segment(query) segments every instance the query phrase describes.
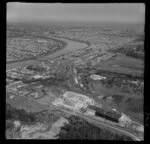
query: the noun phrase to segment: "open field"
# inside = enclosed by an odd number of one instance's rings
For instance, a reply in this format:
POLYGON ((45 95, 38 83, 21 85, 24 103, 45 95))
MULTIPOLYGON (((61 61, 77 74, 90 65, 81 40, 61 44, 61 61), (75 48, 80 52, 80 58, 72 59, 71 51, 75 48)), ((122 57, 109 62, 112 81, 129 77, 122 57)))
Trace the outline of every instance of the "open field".
POLYGON ((120 60, 116 61, 115 64, 121 67, 125 67, 133 69, 140 69, 144 71, 144 62, 141 60, 133 58, 127 56, 123 56, 120 60))
POLYGON ((28 98, 17 96, 19 95, 14 95, 16 96, 12 99, 9 98, 10 93, 8 94, 6 94, 6 101, 15 107, 17 107, 23 103, 24 102, 28 100, 28 98))
POLYGON ((48 106, 41 104, 33 100, 29 99, 27 101, 23 102, 20 106, 20 108, 26 109, 27 111, 36 112, 47 110, 49 109, 48 106))
POLYGON ((14 97, 13 99, 11 99, 8 97, 6 97, 6 101, 14 107, 21 109, 26 109, 28 111, 36 112, 46 110, 48 109, 48 107, 44 105, 40 104, 37 102, 35 102, 35 101, 22 96, 18 96, 14 97))
POLYGON ((116 58, 115 60, 111 59, 103 62, 99 62, 101 63, 95 65, 95 66, 92 67, 98 69, 107 70, 113 72, 115 72, 127 74, 136 75, 140 76, 144 74, 144 65, 142 61, 137 59, 132 58, 124 56, 123 57, 119 57, 118 59, 116 58))
POLYGON ((30 128, 26 131, 22 131, 21 134, 21 139, 57 139, 56 135, 58 134, 61 128, 64 124, 64 123, 68 122, 67 119, 66 119, 62 117, 55 122, 51 124, 47 125, 40 124, 36 126, 35 126, 32 128, 30 128))

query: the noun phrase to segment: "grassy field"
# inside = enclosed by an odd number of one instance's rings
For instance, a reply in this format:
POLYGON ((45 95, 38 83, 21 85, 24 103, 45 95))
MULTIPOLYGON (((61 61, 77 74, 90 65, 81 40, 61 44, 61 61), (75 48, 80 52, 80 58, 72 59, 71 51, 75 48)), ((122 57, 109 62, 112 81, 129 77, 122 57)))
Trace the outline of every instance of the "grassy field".
POLYGON ((122 58, 115 62, 115 64, 120 66, 121 67, 126 67, 134 69, 144 69, 144 62, 142 60, 133 58, 127 56, 123 56, 122 58))
POLYGON ((12 99, 9 98, 9 95, 7 95, 6 98, 6 102, 7 102, 12 105, 12 106, 17 108, 22 109, 22 108, 28 110, 26 111, 38 112, 43 110, 47 110, 49 108, 45 105, 43 105, 35 101, 22 96, 17 96, 12 99))
POLYGON ((97 82, 98 83, 93 83, 91 86, 92 91, 92 95, 91 97, 95 99, 95 101, 99 102, 101 104, 105 107, 109 107, 113 109, 116 109, 127 114, 132 117, 136 119, 140 122, 143 122, 143 97, 140 96, 135 94, 127 93, 118 91, 112 88, 105 88, 102 84, 97 82), (105 96, 102 98, 100 98, 100 96, 105 96))
POLYGON ((23 102, 20 106, 20 108, 23 108, 27 110, 28 111, 37 112, 45 110, 48 110, 48 106, 44 105, 41 104, 33 100, 29 99, 27 101, 23 102))
POLYGON ((141 60, 125 56, 115 56, 117 57, 101 62, 100 62, 94 66, 93 67, 93 68, 98 69, 110 71, 120 73, 135 75, 139 75, 139 76, 143 75, 144 69, 144 62, 141 60))
POLYGON ((100 83, 97 83, 93 82, 91 86, 93 90, 93 94, 94 93, 97 95, 123 95, 128 98, 132 97, 130 98, 134 97, 135 98, 141 98, 141 95, 134 94, 132 93, 133 94, 129 93, 123 92, 114 88, 109 88, 109 89, 105 87, 100 83))
POLYGON ((12 99, 9 98, 9 95, 12 93, 7 93, 6 96, 6 102, 7 102, 12 105, 12 106, 17 107, 23 103, 24 102, 28 100, 28 98, 15 95, 16 96, 12 99))

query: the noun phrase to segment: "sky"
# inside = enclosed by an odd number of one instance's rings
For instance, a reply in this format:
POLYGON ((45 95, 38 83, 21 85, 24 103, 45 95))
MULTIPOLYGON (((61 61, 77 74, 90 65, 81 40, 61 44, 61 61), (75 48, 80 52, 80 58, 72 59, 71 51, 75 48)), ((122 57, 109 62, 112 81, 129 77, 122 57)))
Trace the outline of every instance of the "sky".
POLYGON ((72 21, 93 22, 112 22, 133 23, 144 23, 145 19, 145 5, 141 3, 132 4, 132 3, 126 4, 128 3, 123 3, 95 4, 83 4, 79 3, 79 4, 75 3, 75 4, 54 3, 21 3, 15 2, 17 3, 7 3, 7 22, 32 22, 37 21, 41 22, 46 21, 46 22, 55 21, 72 21))

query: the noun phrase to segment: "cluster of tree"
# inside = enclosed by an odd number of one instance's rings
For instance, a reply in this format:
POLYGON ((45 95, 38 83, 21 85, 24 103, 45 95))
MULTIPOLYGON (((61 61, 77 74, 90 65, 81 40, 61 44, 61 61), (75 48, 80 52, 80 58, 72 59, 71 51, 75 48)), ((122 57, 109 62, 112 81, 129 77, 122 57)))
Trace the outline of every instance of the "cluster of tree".
POLYGON ((37 123, 43 123, 48 124, 48 125, 53 123, 54 122, 58 119, 60 114, 58 115, 55 111, 51 113, 47 112, 49 111, 35 112, 37 113, 28 112, 23 109, 17 109, 13 107, 9 104, 7 102, 6 107, 6 125, 5 123, 6 137, 8 139, 12 139, 19 138, 20 136, 20 129, 21 127, 16 128, 15 126, 14 128, 14 122, 15 120, 19 121, 22 125, 35 125, 37 123))
POLYGON ((23 109, 17 109, 13 107, 9 104, 6 104, 6 120, 11 120, 9 119, 14 120, 18 120, 22 122, 23 123, 32 123, 36 122, 36 118, 34 113, 31 113, 27 112, 23 109))
POLYGON ((33 71, 43 73, 41 72, 45 72, 46 69, 42 67, 31 65, 27 67, 27 69, 33 71))
POLYGON ((134 40, 132 41, 137 42, 144 42, 145 38, 145 36, 146 35, 142 34, 140 35, 134 40))
POLYGON ((14 38, 12 37, 17 38, 18 37, 19 38, 25 35, 24 34, 24 33, 18 29, 12 29, 8 28, 7 31, 7 37, 9 37, 14 38))
POLYGON ((86 92, 90 93, 91 92, 89 86, 90 82, 88 76, 86 75, 82 75, 84 76, 80 76, 82 83, 84 86, 86 90, 86 92))
POLYGON ((15 78, 8 76, 7 77, 9 80, 18 81, 22 78, 17 77, 19 78, 15 78))
POLYGON ((144 52, 144 46, 142 45, 137 45, 136 50, 136 51, 141 52, 145 53, 144 52))
POLYGON ((43 81, 40 79, 36 79, 23 77, 22 79, 21 77, 21 81, 26 84, 35 83, 35 82, 38 83, 43 81))
POLYGON ((8 129, 12 129, 14 125, 13 126, 12 120, 6 120, 6 131, 8 129))
POLYGON ((123 101, 124 97, 123 95, 112 95, 113 101, 118 105, 123 101))
POLYGON ((114 88, 119 88, 119 90, 121 90, 123 92, 130 93, 143 94, 143 86, 141 85, 136 84, 132 84, 131 82, 124 83, 123 80, 125 80, 121 78, 117 78, 113 77, 115 78, 109 78, 105 80, 102 80, 101 82, 105 87, 109 88, 116 87, 114 88))
POLYGON ((125 54, 127 56, 134 57, 132 58, 144 59, 144 45, 140 44, 141 45, 131 46, 133 45, 129 46, 131 45, 124 46, 115 50, 116 51, 112 51, 115 52, 125 54), (135 47, 135 49, 132 48, 135 47))
POLYGON ((55 72, 55 78, 59 80, 66 80, 67 78, 68 77, 69 77, 72 71, 71 67, 69 65, 61 63, 61 65, 60 63, 58 67, 57 65, 57 68, 55 72))
MULTIPOLYGON (((54 113, 51 113, 51 114, 46 111, 38 112, 32 113, 34 112, 28 112, 23 109, 18 109, 14 107, 13 107, 9 104, 7 102, 6 107, 6 120, 8 121, 12 121, 17 120, 21 122, 22 124, 26 124, 30 125, 31 123, 31 125, 36 123, 39 122, 47 122, 49 123, 56 120, 57 118, 58 120, 58 116, 54 113)), ((10 123, 6 123, 6 127, 10 127, 11 124, 10 123)))
POLYGON ((67 124, 61 128, 60 133, 58 135, 59 139, 69 139, 86 140, 116 140, 129 141, 133 141, 133 139, 127 136, 123 135, 116 134, 108 130, 103 129, 99 128, 84 120, 76 116, 71 116, 73 117, 68 118, 69 124, 67 124))
POLYGON ((136 79, 143 80, 143 75, 134 75, 126 73, 122 73, 114 72, 106 70, 98 70, 97 69, 96 74, 101 75, 106 77, 110 76, 108 77, 114 78, 112 77, 121 78, 132 80, 136 79))
POLYGON ((127 110, 135 113, 143 113, 143 111, 144 103, 142 98, 137 99, 133 98, 129 98, 124 102, 128 105, 127 110))
POLYGON ((102 113, 96 111, 95 114, 96 116, 107 119, 107 120, 118 123, 119 121, 119 119, 113 116, 112 117, 112 113, 111 115, 109 114, 110 115, 106 114, 106 115, 102 113))
POLYGON ((131 50, 131 51, 126 52, 126 56, 129 56, 135 58, 144 60, 144 53, 133 51, 135 50, 131 50))

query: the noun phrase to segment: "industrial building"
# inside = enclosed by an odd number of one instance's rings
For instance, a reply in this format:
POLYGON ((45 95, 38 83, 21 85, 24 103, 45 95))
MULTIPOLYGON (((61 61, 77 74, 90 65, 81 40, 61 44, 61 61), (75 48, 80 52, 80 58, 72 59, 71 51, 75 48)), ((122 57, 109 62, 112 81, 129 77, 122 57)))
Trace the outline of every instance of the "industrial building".
POLYGON ((94 80, 102 80, 107 78, 99 75, 93 74, 89 76, 91 77, 90 78, 94 80))
POLYGON ((63 98, 66 100, 70 100, 75 101, 78 103, 86 103, 90 105, 94 105, 94 100, 84 95, 77 93, 69 91, 68 91, 63 94, 63 98))
POLYGON ((70 92, 68 91, 64 93, 62 97, 63 98, 59 98, 57 99, 52 103, 55 105, 59 105, 63 106, 67 108, 69 108, 75 111, 77 111, 81 109, 85 109, 89 106, 87 105, 94 105, 94 100, 84 95, 73 92, 70 92))

